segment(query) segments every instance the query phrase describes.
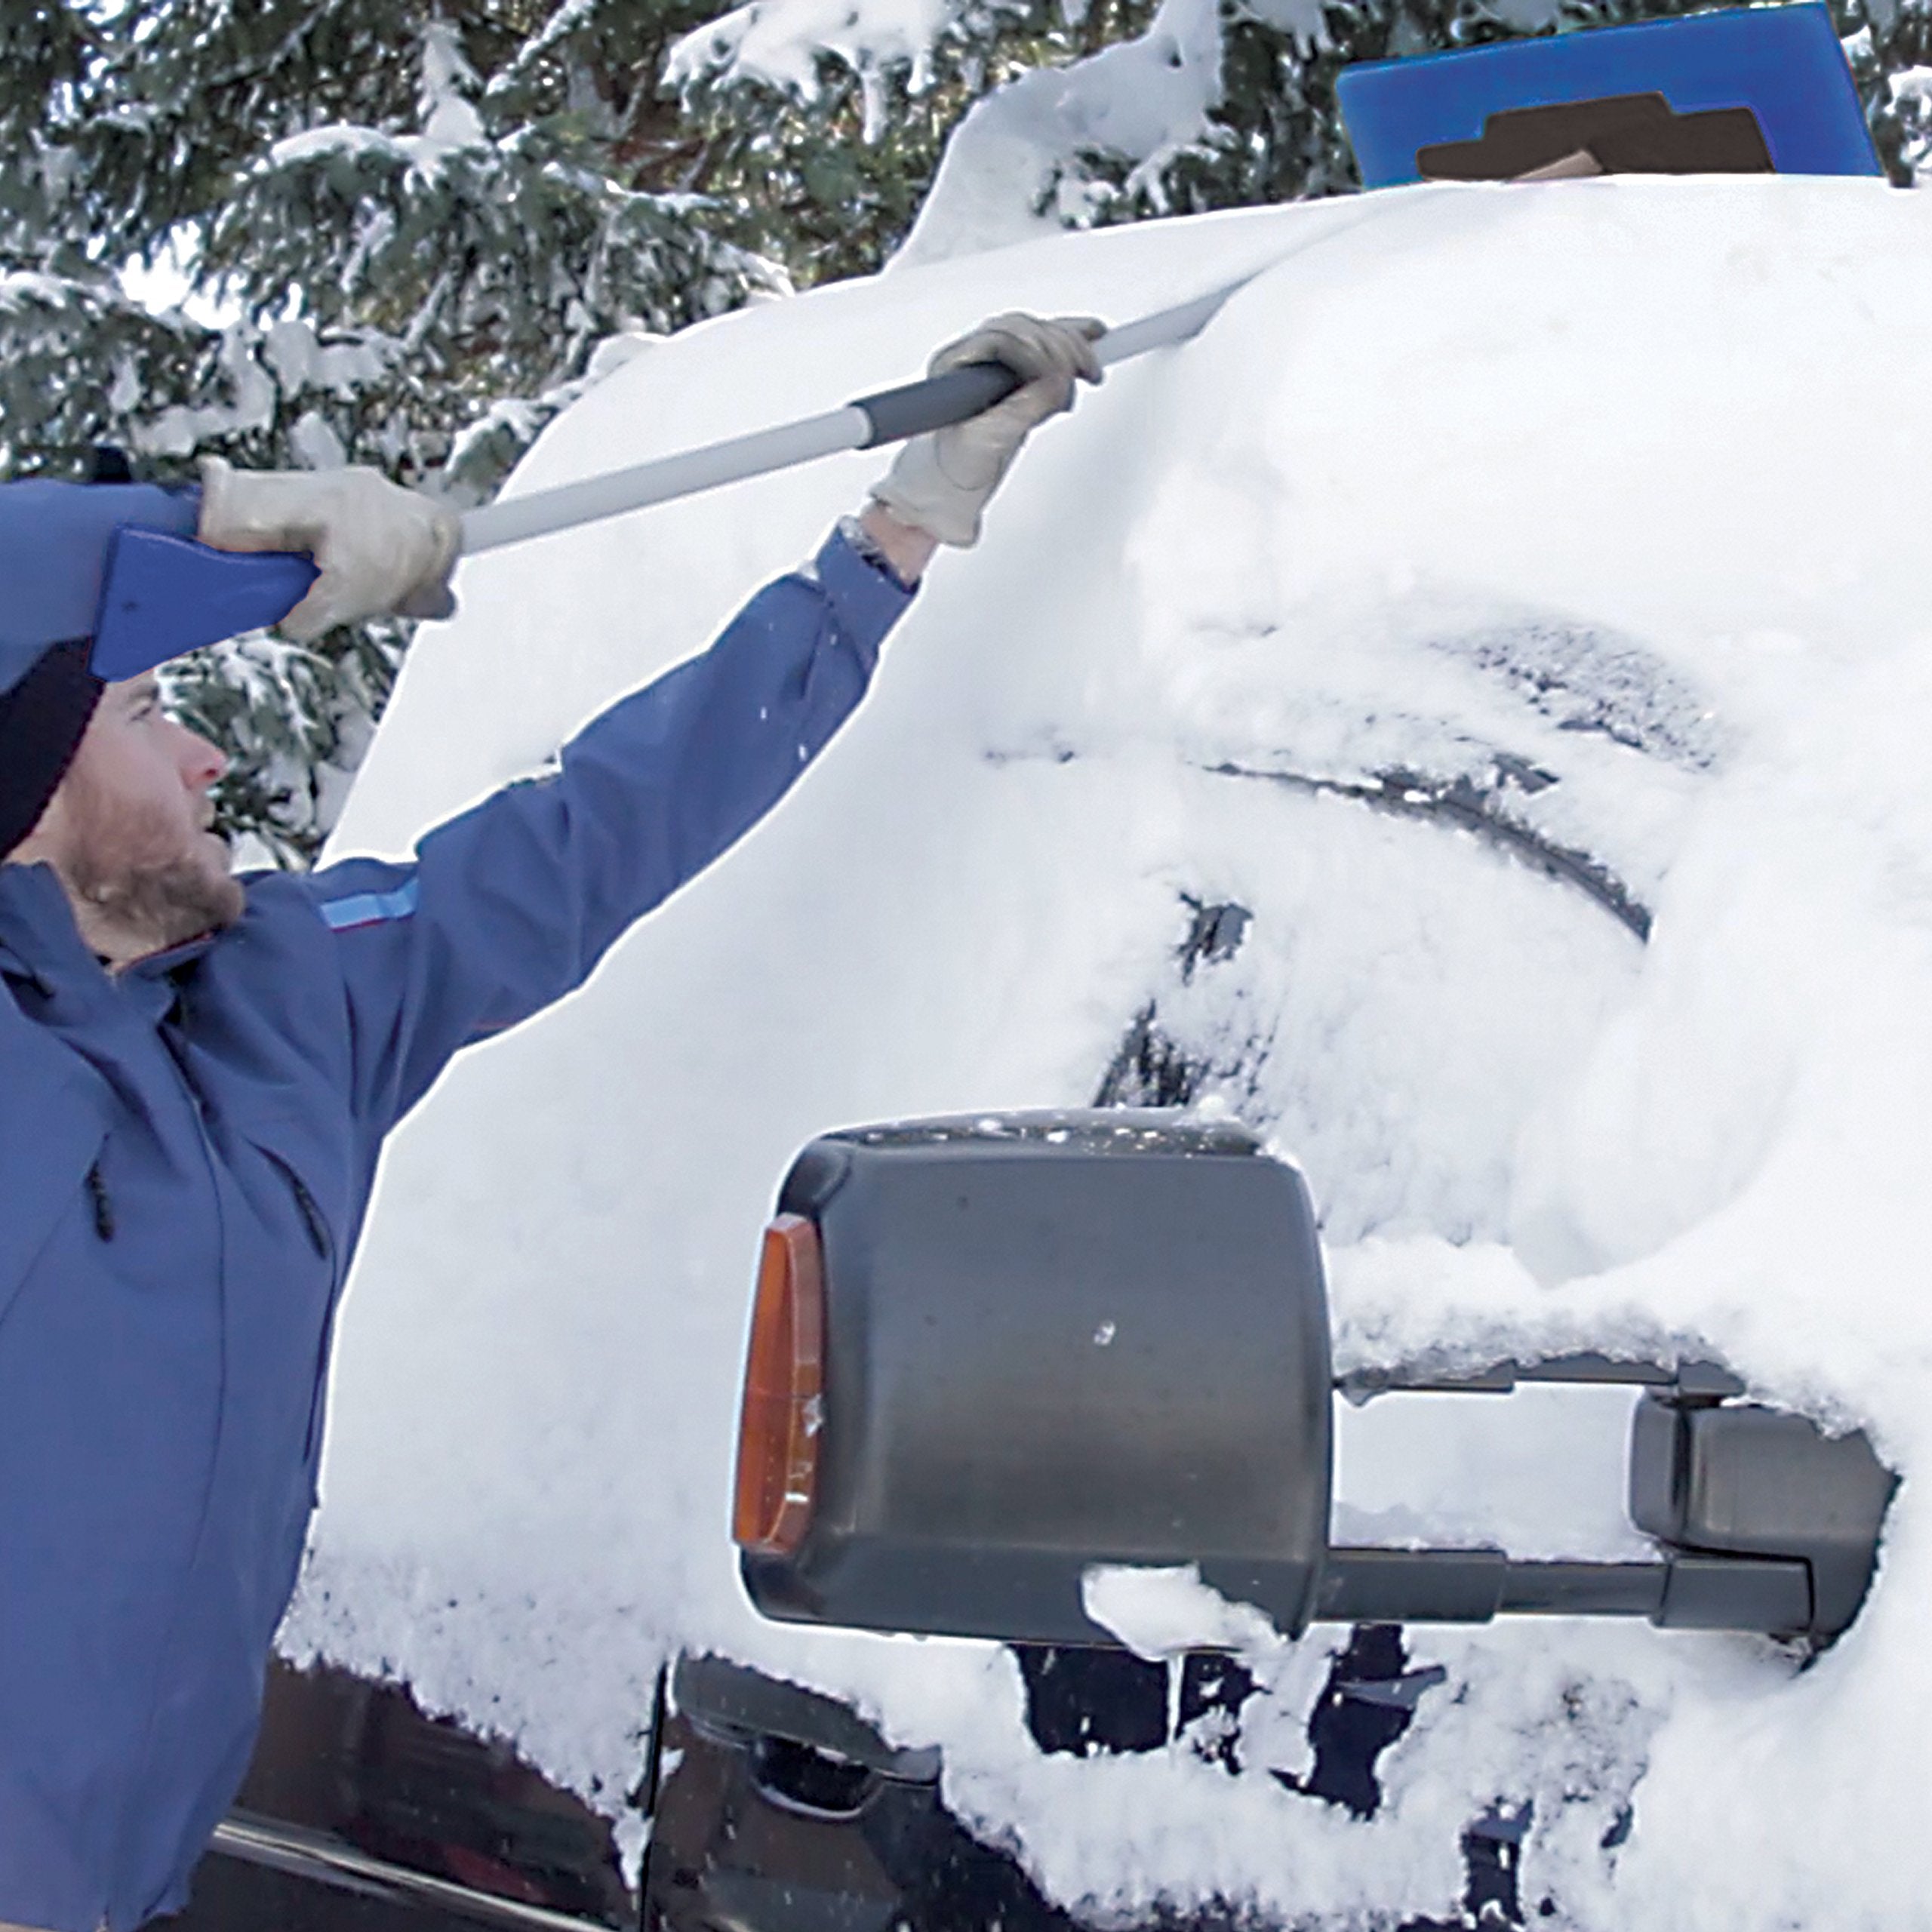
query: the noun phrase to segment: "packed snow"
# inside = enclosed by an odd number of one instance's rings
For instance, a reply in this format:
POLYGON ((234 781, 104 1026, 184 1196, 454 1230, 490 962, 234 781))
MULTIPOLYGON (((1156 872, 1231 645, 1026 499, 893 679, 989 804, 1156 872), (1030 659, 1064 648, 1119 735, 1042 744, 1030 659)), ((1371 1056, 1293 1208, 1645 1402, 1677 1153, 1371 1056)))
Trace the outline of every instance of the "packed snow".
MULTIPOLYGON (((1274 261, 1192 345, 1121 366, 1022 457, 974 552, 940 557, 859 714, 771 820, 629 937, 580 995, 459 1063, 395 1143, 341 1331, 322 1516, 285 1647, 408 1678, 426 1703, 495 1730, 614 1814, 634 1777, 656 1668, 678 1646, 718 1651, 850 1697, 903 1743, 944 1746, 948 1801, 1060 1899, 1113 1915, 1215 1894, 1297 1924, 1447 1912, 1461 1892, 1460 1831, 1494 1803, 1534 1804, 1522 1894, 1554 1925, 1705 1932, 1931 1926, 1932 1546, 1918 1472, 1932 1460, 1932 645, 1925 599, 1932 201, 1866 181, 1623 180, 1435 188, 1052 238, 769 303, 688 331, 620 368, 549 429, 513 486, 527 491, 816 411, 915 373, 933 346, 999 309, 1132 317, 1274 261), (1764 1641, 1558 1620, 1410 1632, 1414 1663, 1447 1672, 1381 1766, 1387 1801, 1366 1823, 1281 1786, 1335 1631, 1311 1632, 1249 1709, 1240 1777, 1188 1750, 1084 1759, 1036 1751, 1004 1650, 763 1625, 740 1592, 725 1523, 737 1383, 758 1234, 792 1152, 823 1127, 915 1114, 1091 1103, 1149 1004, 1161 1038, 1204 1072, 1199 1100, 1254 1122, 1307 1173, 1323 1215, 1342 1367, 1588 1347, 1721 1355, 1761 1395, 1872 1433, 1904 1475, 1873 1596, 1853 1631, 1809 1669, 1764 1641), (1457 786, 1577 867, 1565 872, 1426 805, 1457 786), (1181 953, 1204 906, 1247 912, 1239 945, 1181 953)), ((400 852, 429 823, 545 760, 586 716, 703 645, 752 588, 803 558, 880 467, 856 455, 470 561, 457 620, 421 635, 344 819, 336 849, 400 852)), ((1397 1543, 1481 1527, 1528 1552, 1627 1553, 1614 1496, 1623 1414, 1604 1396, 1388 1397, 1340 1417, 1339 1528, 1397 1543)))
POLYGON ((1266 1617, 1251 1605, 1229 1601, 1203 1582, 1197 1566, 1160 1567, 1091 1565, 1082 1579, 1082 1603, 1089 1617, 1137 1656, 1153 1661, 1169 1660, 1207 1646, 1264 1663, 1289 1647, 1266 1617))

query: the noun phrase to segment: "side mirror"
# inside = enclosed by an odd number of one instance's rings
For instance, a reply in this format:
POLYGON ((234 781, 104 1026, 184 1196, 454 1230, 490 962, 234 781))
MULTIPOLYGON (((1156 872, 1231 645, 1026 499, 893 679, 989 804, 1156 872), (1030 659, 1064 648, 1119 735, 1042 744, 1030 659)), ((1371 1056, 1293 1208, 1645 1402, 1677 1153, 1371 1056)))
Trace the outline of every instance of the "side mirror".
POLYGON ((1117 1112, 920 1122, 826 1136, 804 1151, 783 1185, 761 1283, 741 1445, 736 1531, 752 1600, 768 1616, 878 1628, 1088 1644, 1109 1641, 1081 1607, 1081 1573, 1094 1562, 1164 1565, 1197 1561, 1214 1586, 1299 1629, 1312 1612, 1326 1544, 1331 1483, 1331 1371, 1325 1290, 1312 1209, 1301 1178, 1241 1129, 1117 1112))
POLYGON ((1632 1429, 1632 1517, 1659 1546, 1654 1563, 1524 1562, 1500 1549, 1340 1549, 1329 1546, 1334 1394, 1325 1281, 1310 1198, 1300 1175, 1239 1125, 1108 1109, 925 1121, 847 1131, 815 1140, 793 1163, 764 1244, 741 1423, 734 1529, 748 1592, 766 1616, 857 1627, 1066 1644, 1112 1641, 1084 1611, 1081 1580, 1090 1566, 1193 1564, 1222 1595, 1257 1605, 1290 1636, 1315 1620, 1484 1621, 1501 1613, 1641 1615, 1663 1626, 1751 1630, 1824 1643, 1849 1625, 1868 1587, 1894 1478, 1862 1435, 1828 1439, 1807 1420, 1743 1404, 1738 1380, 1714 1364, 1651 1365, 1589 1356, 1494 1367, 1457 1380, 1380 1376, 1346 1392, 1360 1395, 1399 1387, 1500 1392, 1524 1380, 1628 1383, 1647 1389, 1632 1429))

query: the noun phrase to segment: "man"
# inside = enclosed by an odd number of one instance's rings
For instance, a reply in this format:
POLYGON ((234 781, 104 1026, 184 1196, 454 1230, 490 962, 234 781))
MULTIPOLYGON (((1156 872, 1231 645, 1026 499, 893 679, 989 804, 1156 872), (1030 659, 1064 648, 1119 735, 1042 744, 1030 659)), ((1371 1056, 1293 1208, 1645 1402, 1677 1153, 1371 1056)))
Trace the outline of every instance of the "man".
POLYGON ((351 860, 312 875, 231 877, 209 801, 224 757, 164 713, 152 671, 103 688, 87 666, 105 541, 122 525, 165 529, 227 549, 306 549, 321 576, 285 626, 299 637, 377 612, 446 608, 454 520, 371 472, 248 475, 211 463, 198 498, 135 485, 7 485, 0 503, 0 1931, 120 1932, 184 1903, 193 1865, 241 1781, 254 1741, 269 1644, 294 1586, 315 1492, 331 1325, 386 1137, 461 1047, 515 1024, 579 986, 626 927, 711 862, 774 804, 863 696, 880 645, 939 543, 964 546, 1025 435, 1097 377, 1092 324, 1007 316, 940 352, 934 371, 996 359, 1027 380, 995 410, 904 447, 862 516, 827 540, 813 569, 766 587, 706 652, 614 706, 567 747, 554 777, 506 791, 428 835, 409 863, 351 860))

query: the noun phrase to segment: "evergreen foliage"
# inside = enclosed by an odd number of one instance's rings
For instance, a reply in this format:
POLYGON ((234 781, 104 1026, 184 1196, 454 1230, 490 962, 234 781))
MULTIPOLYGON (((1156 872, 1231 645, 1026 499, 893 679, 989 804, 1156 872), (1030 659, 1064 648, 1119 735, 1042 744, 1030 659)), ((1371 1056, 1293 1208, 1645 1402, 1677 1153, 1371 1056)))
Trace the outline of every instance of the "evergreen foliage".
MULTIPOLYGON (((721 233, 718 210, 700 194, 659 192, 643 179, 675 111, 654 84, 664 42, 703 14, 632 0, 440 9, 430 0, 8 1, 0 20, 0 117, 21 162, 0 189, 0 346, 5 366, 0 457, 8 475, 82 473, 90 447, 104 441, 133 451, 144 474, 185 483, 207 453, 254 466, 374 463, 405 481, 432 480, 459 504, 485 500, 537 433, 624 341, 679 328, 784 279, 721 233), (125 291, 122 271, 155 261, 182 266, 193 290, 188 311, 156 317, 125 291)), ((398 663, 405 626, 341 632, 309 652, 256 638, 172 669, 176 705, 239 754, 220 800, 230 829, 255 832, 285 863, 312 857, 398 663)))
POLYGON ((754 68, 734 72, 706 63, 701 34, 694 37, 684 108, 696 143, 696 177, 737 218, 731 232, 748 247, 782 263, 799 285, 875 271, 905 238, 925 197, 947 137, 968 107, 1001 85, 1042 67, 1066 67, 1143 32, 1155 13, 1153 0, 1092 0, 1079 8, 1050 0, 968 0, 928 48, 898 60, 877 58, 866 48, 847 60, 826 49, 814 49, 808 76, 777 85, 754 68))
MULTIPOLYGON (((1711 0, 1168 0, 1157 9, 1138 0, 1082 8, 1077 0, 961 0, 943 7, 930 47, 893 57, 902 0, 860 0, 801 76, 795 58, 747 57, 731 30, 761 9, 741 8, 681 51, 688 106, 704 123, 732 129, 731 152, 752 157, 744 177, 770 188, 762 203, 781 214, 756 230, 759 242, 808 279, 823 260, 839 273, 877 266, 906 236, 946 138, 965 109, 998 83, 1041 64, 1066 67, 1138 33, 1184 34, 1179 17, 1203 8, 1218 17, 1220 82, 1198 134, 1151 155, 1075 143, 1038 199, 1072 226, 1350 192, 1360 186, 1337 108, 1335 79, 1345 66, 1549 32, 1703 11, 1711 0), (788 174, 780 162, 800 152, 795 123, 837 133, 834 159, 788 174), (836 229, 841 208, 863 211, 860 230, 817 249, 800 238, 836 229)), ((1932 5, 1923 0, 1830 0, 1881 158, 1895 185, 1911 186, 1932 170, 1932 5)))

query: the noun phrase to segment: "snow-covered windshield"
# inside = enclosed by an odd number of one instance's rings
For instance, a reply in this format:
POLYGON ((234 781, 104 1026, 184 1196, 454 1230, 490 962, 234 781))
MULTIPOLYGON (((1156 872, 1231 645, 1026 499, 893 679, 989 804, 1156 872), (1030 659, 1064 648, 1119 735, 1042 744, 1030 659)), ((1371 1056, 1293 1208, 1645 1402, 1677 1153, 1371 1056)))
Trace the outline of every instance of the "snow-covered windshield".
MULTIPOLYGON (((1932 1431, 1932 661, 1923 464, 1931 438, 1932 204, 1870 181, 1630 177, 1515 188, 1434 188, 1069 235, 753 307, 638 355, 558 421, 512 486, 532 489, 817 411, 916 373, 933 345, 1004 308, 1131 318, 1280 257, 1193 344, 1123 366, 1027 450, 975 551, 938 561, 857 717, 768 823, 629 938, 580 996, 460 1063, 394 1144, 343 1330, 318 1546, 284 1644, 408 1680, 615 1812, 633 1777, 657 1668, 678 1646, 720 1651, 854 1700, 901 1743, 944 1746, 947 1800, 1063 1900, 1116 1911, 1217 1894, 1295 1921, 1444 1911, 1460 1891, 1460 1831, 1496 1803, 1532 1806, 1522 1896, 1580 1927, 1909 1924, 1930 1895, 1927 1532, 1915 1482, 1932 1431), (1343 1365, 1579 1346, 1717 1353, 1765 1395, 1872 1435, 1906 1478, 1873 1598, 1853 1632, 1809 1669, 1761 1641, 1556 1621, 1411 1633, 1416 1663, 1447 1672, 1382 1768, 1387 1801, 1364 1823, 1283 1787, 1335 1630, 1275 1657, 1250 1776, 1187 1751, 1082 1760, 1036 1750, 1007 1651, 761 1625, 740 1592, 726 1524, 737 1380, 758 1231, 792 1152, 828 1125, 1094 1100, 1187 1103, 1239 1115, 1305 1168, 1324 1216, 1343 1365)), ((475 560, 460 575, 461 616, 422 636, 344 820, 336 849, 401 851, 433 820, 542 762, 586 716, 704 644, 751 589, 803 558, 881 467, 857 455, 475 560)), ((1340 1527, 1355 1536, 1498 1535, 1526 1554, 1628 1554, 1614 1496, 1620 1410, 1544 1393, 1515 1460, 1486 1463, 1464 1435, 1498 1426, 1481 1404, 1426 1451, 1378 1404, 1343 1428, 1340 1527)))

